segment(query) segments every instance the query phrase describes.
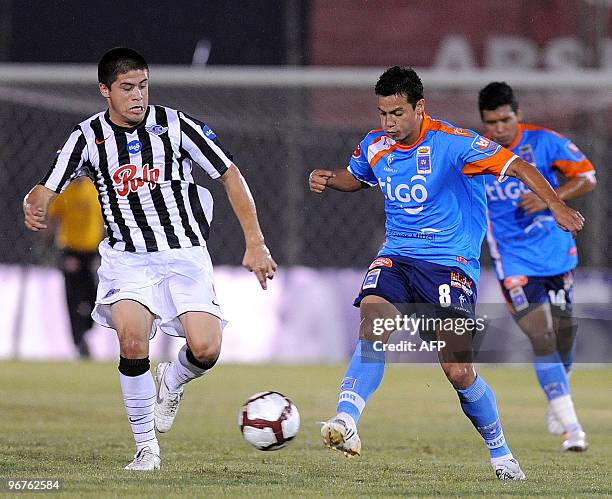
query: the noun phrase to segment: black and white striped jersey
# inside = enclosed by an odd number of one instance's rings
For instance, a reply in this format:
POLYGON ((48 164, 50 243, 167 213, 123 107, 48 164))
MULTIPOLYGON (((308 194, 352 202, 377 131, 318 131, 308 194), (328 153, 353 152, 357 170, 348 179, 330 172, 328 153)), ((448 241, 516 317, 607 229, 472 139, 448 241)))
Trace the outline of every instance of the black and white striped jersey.
POLYGON ((213 200, 208 190, 195 184, 192 175, 193 164, 198 163, 213 180, 224 174, 232 163, 231 155, 221 147, 213 131, 205 124, 179 111, 162 106, 150 105, 142 123, 132 128, 119 127, 111 122, 107 111, 95 115, 77 125, 60 150, 53 165, 40 184, 58 193, 62 192, 71 180, 81 175, 89 175, 94 181, 98 191, 109 244, 116 249, 132 252, 153 252, 167 249, 206 245, 213 208, 213 200))

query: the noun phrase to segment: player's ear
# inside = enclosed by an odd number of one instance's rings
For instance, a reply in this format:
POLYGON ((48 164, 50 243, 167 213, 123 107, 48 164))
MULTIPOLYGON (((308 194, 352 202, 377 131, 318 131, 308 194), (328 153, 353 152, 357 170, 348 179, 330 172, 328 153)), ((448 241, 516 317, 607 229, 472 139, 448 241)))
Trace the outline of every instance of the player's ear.
POLYGON ((103 83, 99 83, 99 90, 102 96, 106 98, 109 98, 110 96, 110 89, 103 83))
POLYGON ((417 113, 422 115, 424 112, 425 105, 425 101, 424 99, 420 99, 416 104, 415 106, 415 110, 417 113))
POLYGON ((523 114, 521 109, 518 109, 516 113, 517 118, 519 122, 522 122, 523 120, 523 114))

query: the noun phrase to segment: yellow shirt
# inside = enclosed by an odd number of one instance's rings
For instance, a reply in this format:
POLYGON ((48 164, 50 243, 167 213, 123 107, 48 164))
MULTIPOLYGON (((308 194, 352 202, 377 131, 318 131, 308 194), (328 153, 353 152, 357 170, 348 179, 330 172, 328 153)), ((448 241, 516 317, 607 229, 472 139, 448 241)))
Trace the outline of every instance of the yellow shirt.
POLYGON ((88 252, 95 251, 104 234, 101 210, 96 189, 92 182, 86 177, 79 177, 70 183, 64 192, 52 201, 49 207, 49 216, 55 218, 58 222, 57 242, 60 247, 77 251, 88 252))

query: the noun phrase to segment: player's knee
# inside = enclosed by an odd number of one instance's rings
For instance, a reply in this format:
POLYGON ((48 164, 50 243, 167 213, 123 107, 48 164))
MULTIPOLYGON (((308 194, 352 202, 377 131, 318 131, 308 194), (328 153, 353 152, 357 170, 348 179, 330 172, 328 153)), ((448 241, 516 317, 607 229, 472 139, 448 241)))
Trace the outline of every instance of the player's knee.
POLYGON ((470 386, 474 382, 475 376, 474 370, 471 364, 461 363, 443 363, 442 368, 447 378, 454 388, 459 389, 464 389, 470 386))
POLYGON ((202 369, 209 370, 215 365, 219 357, 220 353, 221 341, 217 342, 211 342, 204 344, 200 344, 190 345, 186 352, 188 360, 193 364, 202 369))
POLYGON ((129 358, 138 358, 146 356, 148 353, 148 336, 142 334, 142 332, 136 329, 128 327, 122 327, 117 329, 120 346, 121 356, 129 358))
POLYGON ((536 333, 529 335, 535 355, 547 355, 552 353, 556 351, 557 347, 557 342, 555 333, 551 331, 544 330, 544 331, 536 333))

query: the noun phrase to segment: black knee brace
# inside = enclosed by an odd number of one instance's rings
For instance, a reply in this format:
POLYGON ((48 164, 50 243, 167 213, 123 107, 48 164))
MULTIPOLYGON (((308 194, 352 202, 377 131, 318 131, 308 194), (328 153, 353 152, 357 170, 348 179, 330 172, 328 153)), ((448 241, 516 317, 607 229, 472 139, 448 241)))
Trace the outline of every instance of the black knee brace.
POLYGON ((218 356, 210 361, 202 362, 197 359, 194 355, 190 348, 186 348, 186 357, 189 362, 200 369, 204 370, 208 370, 212 368, 216 363, 218 359, 218 356))
POLYGON ((121 356, 120 355, 120 359, 118 369, 123 375, 131 377, 135 377, 141 375, 145 373, 149 370, 150 366, 150 362, 148 357, 141 359, 128 359, 121 356))

